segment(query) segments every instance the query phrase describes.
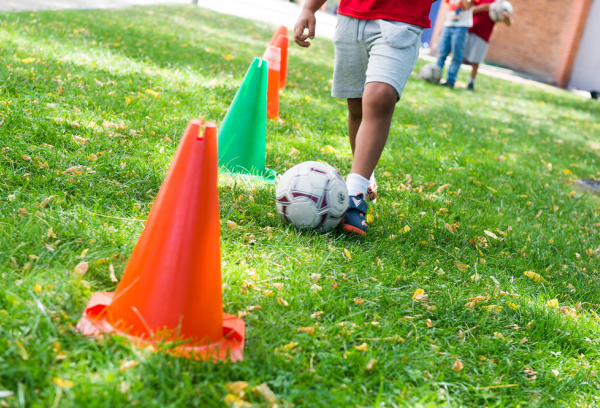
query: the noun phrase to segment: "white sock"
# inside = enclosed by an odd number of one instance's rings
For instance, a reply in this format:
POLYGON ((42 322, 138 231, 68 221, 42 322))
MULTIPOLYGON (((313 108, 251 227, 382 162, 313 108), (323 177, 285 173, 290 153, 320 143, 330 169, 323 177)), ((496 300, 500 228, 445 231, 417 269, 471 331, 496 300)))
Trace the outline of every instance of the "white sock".
POLYGON ((475 79, 471 78, 469 80, 469 84, 468 82, 469 85, 474 84, 474 80, 475 79))
POLYGON ((372 186, 376 184, 376 178, 375 180, 374 170, 370 177, 369 182, 369 186, 372 186))
POLYGON ((369 180, 358 174, 354 173, 350 173, 346 178, 346 182, 348 190, 348 195, 353 196, 360 194, 366 195, 366 192, 369 186, 369 180))

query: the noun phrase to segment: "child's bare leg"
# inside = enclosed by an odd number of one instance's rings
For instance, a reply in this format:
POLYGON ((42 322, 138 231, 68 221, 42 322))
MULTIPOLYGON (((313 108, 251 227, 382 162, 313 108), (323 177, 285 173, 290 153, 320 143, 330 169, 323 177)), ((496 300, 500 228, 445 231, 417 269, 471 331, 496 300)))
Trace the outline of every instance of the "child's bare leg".
POLYGON ((472 69, 470 77, 474 81, 477 75, 478 70, 479 66, 479 63, 471 63, 472 69))
POLYGON ((356 136, 362 121, 362 98, 347 98, 348 110, 348 123, 349 139, 353 155, 354 155, 356 142, 356 136))
MULTIPOLYGON (((369 179, 384 149, 388 136, 392 117, 398 97, 398 94, 394 87, 384 83, 378 82, 371 82, 365 85, 362 101, 362 120, 356 134, 353 148, 354 156, 351 173, 358 174, 367 179, 369 179)), ((352 136, 350 136, 351 140, 352 146, 352 136)))

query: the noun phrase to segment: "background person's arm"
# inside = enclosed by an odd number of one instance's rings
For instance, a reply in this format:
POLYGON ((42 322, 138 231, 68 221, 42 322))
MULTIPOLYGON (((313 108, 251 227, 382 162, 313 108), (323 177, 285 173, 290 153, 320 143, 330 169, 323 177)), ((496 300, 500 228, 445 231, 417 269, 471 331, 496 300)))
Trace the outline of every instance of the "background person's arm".
POLYGON ((316 22, 315 13, 325 4, 326 0, 307 0, 304 5, 301 13, 294 28, 294 40, 299 46, 306 47, 310 47, 310 42, 306 41, 308 39, 314 39, 316 22), (308 34, 304 34, 305 29, 308 29, 308 34))
POLYGON ((477 5, 473 7, 473 14, 477 14, 481 12, 489 12, 490 6, 493 3, 487 3, 485 4, 477 5))

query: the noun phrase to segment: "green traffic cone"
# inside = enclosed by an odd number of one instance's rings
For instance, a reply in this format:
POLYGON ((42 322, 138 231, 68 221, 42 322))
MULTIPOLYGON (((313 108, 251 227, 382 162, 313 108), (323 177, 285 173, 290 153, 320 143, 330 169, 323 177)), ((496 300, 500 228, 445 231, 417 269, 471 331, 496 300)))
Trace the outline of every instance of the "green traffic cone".
POLYGON ((218 146, 219 166, 231 173, 243 174, 261 177, 268 180, 274 180, 275 172, 266 168, 266 136, 268 65, 266 61, 255 58, 248 70, 237 93, 234 98, 228 111, 221 125, 218 135, 218 146))

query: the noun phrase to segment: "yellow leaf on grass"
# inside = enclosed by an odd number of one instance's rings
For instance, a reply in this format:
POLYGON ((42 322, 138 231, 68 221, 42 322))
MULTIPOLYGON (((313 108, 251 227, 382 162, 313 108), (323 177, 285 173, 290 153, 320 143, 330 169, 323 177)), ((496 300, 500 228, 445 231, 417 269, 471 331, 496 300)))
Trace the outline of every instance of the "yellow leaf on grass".
POLYGON ((55 196, 56 195, 52 195, 48 197, 41 202, 40 205, 43 208, 45 208, 49 203, 55 196))
POLYGON ((310 335, 314 334, 315 330, 316 329, 312 326, 308 327, 301 327, 297 329, 298 332, 302 332, 306 333, 310 335))
POLYGON ((366 365, 365 369, 368 371, 372 370, 372 369, 375 364, 377 360, 375 359, 371 359, 367 365, 366 365))
POLYGON ((411 230, 410 226, 406 225, 401 231, 403 233, 407 233, 411 231, 411 230))
POLYGON ((415 301, 422 299, 422 298, 424 294, 425 293, 423 289, 419 288, 418 288, 413 295, 412 300, 415 301))
POLYGON ((457 262, 457 268, 461 271, 463 272, 469 269, 470 267, 470 266, 459 262, 458 264, 457 262))
POLYGON ((225 388, 230 392, 235 395, 241 398, 243 398, 245 391, 248 387, 248 382, 244 381, 237 381, 233 382, 229 382, 225 384, 225 388))
POLYGON ((547 302, 547 306, 554 308, 557 308, 559 305, 559 303, 557 299, 553 299, 547 302))
POLYGON ((457 372, 459 372, 464 369, 464 366, 461 360, 457 359, 456 358, 453 366, 452 369, 457 372))
POLYGON ((145 92, 150 95, 158 99, 162 96, 161 95, 159 92, 149 89, 146 89, 145 92))
POLYGON ((252 404, 246 401, 245 401, 237 396, 232 394, 227 394, 224 401, 230 408, 241 408, 250 407, 253 405, 252 404))
POLYGON ((228 220, 226 222, 227 227, 231 229, 235 229, 237 228, 237 224, 234 221, 228 220))
POLYGON ((73 382, 69 380, 65 380, 60 378, 55 377, 54 379, 53 377, 53 382, 59 386, 61 388, 70 388, 74 386, 74 384, 73 382))
POLYGON ((131 98, 127 97, 125 97, 125 100, 126 104, 130 104, 132 100, 131 98))
POLYGON ((512 302, 508 302, 507 304, 509 308, 513 310, 517 310, 519 307, 520 306, 512 302))
POLYGON ((36 294, 37 292, 38 294, 42 292, 42 289, 40 285, 38 284, 36 284, 35 287, 36 294))
POLYGON ((346 249, 344 249, 344 252, 348 259, 350 260, 352 259, 350 251, 349 251, 346 249))
POLYGON ((22 59, 21 62, 27 64, 31 63, 36 61, 36 58, 32 57, 24 59, 22 59))
POLYGON ((488 311, 493 312, 499 313, 503 308, 502 306, 494 305, 488 305, 486 306, 482 306, 482 308, 488 311))
POLYGON ((568 169, 564 169, 563 172, 565 175, 569 175, 573 174, 572 171, 571 171, 568 169))
POLYGON ((432 328, 433 326, 432 321, 430 319, 426 319, 426 324, 428 328, 432 328))
POLYGON ((89 266, 88 262, 82 261, 74 268, 73 272, 78 274, 81 276, 85 275, 89 267, 89 266))
POLYGON ((524 274, 526 276, 538 283, 544 281, 543 277, 537 273, 536 273, 532 271, 525 271, 524 274))
POLYGON ((368 346, 366 342, 361 343, 363 344, 356 346, 355 344, 354 348, 359 351, 364 352, 368 350, 368 346))

